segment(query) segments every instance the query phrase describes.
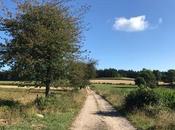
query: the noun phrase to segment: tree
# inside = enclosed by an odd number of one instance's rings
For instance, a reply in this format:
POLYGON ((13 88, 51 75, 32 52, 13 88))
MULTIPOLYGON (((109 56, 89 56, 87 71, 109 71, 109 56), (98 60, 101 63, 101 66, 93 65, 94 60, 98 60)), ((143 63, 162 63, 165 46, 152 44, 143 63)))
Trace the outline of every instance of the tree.
POLYGON ((158 70, 154 70, 153 73, 155 76, 157 81, 157 85, 160 80, 161 82, 162 76, 162 75, 160 71, 158 70))
POLYGON ((108 68, 110 69, 98 70, 97 71, 97 77, 100 77, 98 78, 103 77, 120 77, 120 76, 117 70, 113 68, 108 68))
POLYGON ((135 84, 139 86, 139 87, 147 85, 146 84, 146 82, 144 78, 142 77, 137 77, 135 80, 135 84))
POLYGON ((4 32, 10 36, 10 39, 6 39, 4 43, 1 43, 0 48, 0 58, 1 66, 7 65, 11 67, 11 69, 19 73, 19 77, 24 77, 28 80, 39 82, 46 87, 45 95, 48 96, 51 84, 56 80, 64 78, 68 73, 70 60, 75 60, 80 52, 80 44, 81 32, 80 21, 79 17, 73 15, 68 7, 66 7, 64 3, 59 0, 40 1, 40 0, 21 1, 19 0, 17 5, 17 9, 16 14, 12 13, 9 17, 1 17, 0 26, 0 30, 4 32), (11 15, 14 14, 12 17, 11 15))
POLYGON ((96 61, 89 61, 87 64, 87 72, 86 72, 88 76, 87 78, 90 79, 96 78, 96 69, 95 64, 96 66, 96 61))
POLYGON ((168 70, 167 75, 167 82, 169 82, 172 86, 175 81, 175 70, 168 70))
POLYGON ((138 72, 131 70, 119 70, 111 68, 107 69, 101 70, 97 70, 97 76, 98 78, 103 77, 121 77, 136 78, 138 76, 138 72))
POLYGON ((88 72, 89 70, 89 64, 86 63, 81 61, 73 61, 71 64, 70 71, 68 72, 70 72, 69 76, 69 80, 71 85, 77 88, 81 88, 80 89, 88 85, 89 85, 89 79, 91 75, 90 76, 88 72))
POLYGON ((147 87, 155 87, 157 85, 156 78, 152 71, 144 69, 140 72, 139 76, 140 74, 140 77, 143 77, 146 83, 147 87))

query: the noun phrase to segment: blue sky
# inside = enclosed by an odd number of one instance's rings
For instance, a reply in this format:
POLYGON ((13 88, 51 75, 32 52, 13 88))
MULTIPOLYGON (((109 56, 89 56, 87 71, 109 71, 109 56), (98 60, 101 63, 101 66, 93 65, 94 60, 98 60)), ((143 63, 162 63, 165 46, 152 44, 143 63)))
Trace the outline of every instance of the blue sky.
MULTIPOLYGON (((175 69, 175 19, 174 15, 175 9, 175 0, 78 0, 75 2, 79 4, 86 3, 92 7, 85 16, 84 22, 89 24, 89 31, 85 32, 85 44, 84 48, 91 51, 90 57, 97 60, 99 65, 96 67, 101 69, 105 68, 128 69, 139 70, 143 68, 165 70, 171 69, 175 69)), ((7 0, 6 3, 11 7, 9 1, 7 0)))
POLYGON ((171 69, 175 69, 175 18, 173 13, 175 12, 175 0, 124 0, 85 0, 82 2, 90 4, 91 8, 85 18, 86 23, 90 23, 90 30, 85 33, 86 39, 85 44, 85 48, 91 51, 90 56, 97 60, 98 60, 98 68, 108 68, 110 67, 120 69, 128 69, 139 70, 143 68, 154 69, 166 70, 171 69))

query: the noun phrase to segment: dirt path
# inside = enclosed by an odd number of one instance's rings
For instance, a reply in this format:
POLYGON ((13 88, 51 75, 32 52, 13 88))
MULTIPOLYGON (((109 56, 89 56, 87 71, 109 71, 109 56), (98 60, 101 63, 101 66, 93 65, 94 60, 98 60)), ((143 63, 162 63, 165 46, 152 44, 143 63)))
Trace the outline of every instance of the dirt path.
POLYGON ((79 115, 76 119, 71 128, 71 130, 136 130, 125 118, 118 116, 118 114, 116 110, 106 101, 100 96, 98 95, 94 92, 89 89, 87 89, 88 94, 87 99, 84 106, 81 111, 79 115))

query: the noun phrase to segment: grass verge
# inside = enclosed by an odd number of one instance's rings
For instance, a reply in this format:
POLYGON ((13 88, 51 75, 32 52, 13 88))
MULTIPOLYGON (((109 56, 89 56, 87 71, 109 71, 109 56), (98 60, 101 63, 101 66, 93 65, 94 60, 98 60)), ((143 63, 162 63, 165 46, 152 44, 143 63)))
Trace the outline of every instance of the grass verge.
POLYGON ((48 98, 44 98, 44 91, 42 90, 34 90, 31 92, 21 89, 0 89, 0 96, 1 94, 0 101, 0 129, 11 130, 40 130, 38 129, 47 130, 68 130, 71 124, 78 112, 80 110, 85 99, 85 92, 84 90, 78 91, 52 91, 52 95, 48 98))

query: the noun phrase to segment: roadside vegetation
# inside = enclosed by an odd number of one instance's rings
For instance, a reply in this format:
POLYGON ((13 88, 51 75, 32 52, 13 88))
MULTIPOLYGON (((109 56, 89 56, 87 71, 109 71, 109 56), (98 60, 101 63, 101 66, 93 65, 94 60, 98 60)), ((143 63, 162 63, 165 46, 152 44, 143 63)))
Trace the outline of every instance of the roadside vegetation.
POLYGON ((0 129, 11 130, 30 130, 34 129, 53 130, 67 130, 70 126, 75 117, 78 113, 79 109, 80 110, 85 99, 85 92, 84 90, 78 91, 55 91, 57 90, 51 91, 50 97, 46 98, 44 96, 44 90, 33 90, 29 92, 24 89, 0 89, 0 96, 1 94, 0 101, 0 129))
POLYGON ((101 95, 113 105, 118 111, 129 119, 134 126, 140 130, 174 130, 175 128, 175 91, 174 89, 164 88, 157 88, 153 89, 145 88, 140 89, 135 86, 131 85, 119 85, 97 84, 93 84, 92 87, 95 91, 101 95))

